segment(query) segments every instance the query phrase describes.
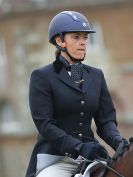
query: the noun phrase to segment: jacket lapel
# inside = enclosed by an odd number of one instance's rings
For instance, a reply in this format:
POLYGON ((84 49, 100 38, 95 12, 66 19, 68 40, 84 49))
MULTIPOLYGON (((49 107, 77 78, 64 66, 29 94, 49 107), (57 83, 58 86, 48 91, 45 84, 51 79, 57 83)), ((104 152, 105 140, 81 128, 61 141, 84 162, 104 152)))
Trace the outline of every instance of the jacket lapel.
POLYGON ((57 74, 58 72, 58 78, 63 82, 71 87, 72 87, 77 90, 81 92, 80 88, 75 84, 68 73, 63 65, 60 61, 58 57, 57 57, 55 61, 53 63, 54 69, 57 74))
POLYGON ((81 92, 81 90, 78 86, 78 85, 74 83, 74 82, 68 73, 65 69, 64 66, 60 72, 59 77, 59 78, 62 82, 63 80, 63 82, 71 87, 72 87, 77 90, 81 92))

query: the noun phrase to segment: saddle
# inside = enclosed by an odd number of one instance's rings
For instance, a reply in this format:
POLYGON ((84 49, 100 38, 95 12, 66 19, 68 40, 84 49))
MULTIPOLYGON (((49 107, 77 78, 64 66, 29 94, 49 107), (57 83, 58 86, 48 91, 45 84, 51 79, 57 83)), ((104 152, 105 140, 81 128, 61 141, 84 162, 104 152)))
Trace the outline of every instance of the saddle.
MULTIPOLYGON (((82 166, 80 171, 74 175, 72 176, 75 177, 90 177, 92 173, 96 170, 101 167, 101 165, 98 161, 94 161, 94 162, 88 164, 87 162, 85 165, 85 161, 81 164, 83 165, 79 164, 82 166)), ((101 163, 106 165, 106 161, 100 161, 101 163)))

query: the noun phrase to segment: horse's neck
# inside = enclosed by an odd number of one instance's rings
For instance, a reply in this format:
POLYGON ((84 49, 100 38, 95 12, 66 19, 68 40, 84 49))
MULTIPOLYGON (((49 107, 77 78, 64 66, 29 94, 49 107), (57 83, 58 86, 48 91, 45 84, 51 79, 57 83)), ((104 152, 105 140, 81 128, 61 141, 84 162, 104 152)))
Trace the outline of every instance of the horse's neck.
MULTIPOLYGON (((133 177, 133 145, 132 143, 123 154, 122 156, 117 159, 117 161, 114 166, 114 169, 119 172, 123 175, 127 177, 133 177)), ((107 176, 108 177, 116 177, 116 175, 115 175, 111 172, 109 172, 107 176)))

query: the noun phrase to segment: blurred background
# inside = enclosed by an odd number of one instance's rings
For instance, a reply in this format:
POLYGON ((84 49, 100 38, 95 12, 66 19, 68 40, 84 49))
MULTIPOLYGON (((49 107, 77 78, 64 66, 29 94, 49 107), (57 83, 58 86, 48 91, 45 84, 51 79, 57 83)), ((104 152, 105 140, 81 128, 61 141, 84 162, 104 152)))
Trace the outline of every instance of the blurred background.
MULTIPOLYGON (((0 0, 0 177, 24 177, 30 157, 31 152, 37 136, 37 132, 31 118, 28 101, 28 97, 29 81, 31 72, 34 68, 45 65, 53 61, 55 48, 48 43, 48 26, 53 16, 63 10, 74 10, 83 13, 91 22, 91 24, 97 33, 89 36, 89 40, 88 51, 86 57, 85 63, 97 67, 101 68, 104 72, 113 100, 117 110, 118 127, 122 135, 127 138, 133 136, 133 0, 53 0, 0 0)), ((112 154, 114 152, 106 145, 105 145, 112 154)))

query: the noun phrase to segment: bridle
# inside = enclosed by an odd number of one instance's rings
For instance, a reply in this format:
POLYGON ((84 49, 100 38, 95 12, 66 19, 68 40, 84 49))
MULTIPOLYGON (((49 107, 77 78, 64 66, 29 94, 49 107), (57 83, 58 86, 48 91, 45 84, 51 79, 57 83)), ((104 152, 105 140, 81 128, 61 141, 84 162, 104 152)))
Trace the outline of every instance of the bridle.
POLYGON ((125 145, 124 141, 122 141, 119 146, 117 150, 112 158, 110 157, 108 151, 104 148, 105 151, 107 155, 107 159, 103 159, 106 161, 106 164, 105 164, 101 162, 101 158, 100 157, 97 159, 94 160, 98 162, 101 164, 102 167, 103 165, 104 169, 100 175, 98 176, 101 177, 105 177, 107 173, 107 171, 111 170, 109 171, 111 171, 119 177, 123 177, 125 176, 114 169, 112 168, 115 163, 120 156, 125 152, 125 149, 130 145, 125 145))
MULTIPOLYGON (((112 158, 110 157, 108 152, 103 146, 103 148, 106 153, 107 157, 108 158, 104 159, 100 157, 99 157, 93 161, 91 161, 92 162, 97 161, 100 165, 104 167, 103 171, 101 173, 98 177, 105 177, 107 173, 107 171, 111 171, 119 177, 126 177, 114 169, 112 168, 113 164, 117 161, 118 157, 124 153, 125 151, 125 146, 124 142, 121 142, 116 152, 112 158), (103 160, 106 161, 106 164, 102 162, 103 160)), ((91 160, 85 160, 87 161, 91 162, 89 161, 91 160)))
POLYGON ((131 143, 132 143, 133 143, 133 137, 129 138, 129 142, 131 142, 127 144, 125 144, 123 140, 119 145, 118 149, 117 150, 112 158, 110 158, 109 155, 106 149, 104 148, 105 151, 107 155, 107 157, 109 157, 109 158, 106 159, 107 164, 104 164, 98 159, 95 160, 98 161, 103 167, 104 165, 104 169, 102 173, 99 177, 105 177, 107 173, 108 170, 112 171, 114 173, 118 176, 120 177, 124 177, 124 175, 123 175, 117 171, 112 168, 116 162, 119 157, 123 155, 126 149, 129 149, 131 143))

